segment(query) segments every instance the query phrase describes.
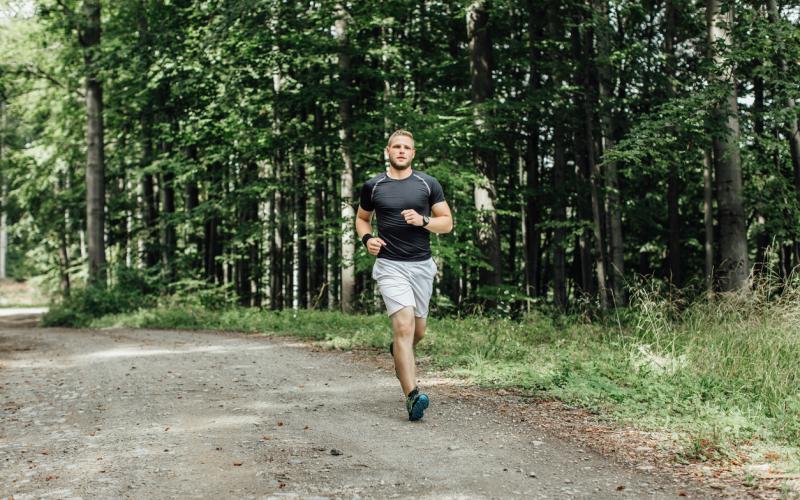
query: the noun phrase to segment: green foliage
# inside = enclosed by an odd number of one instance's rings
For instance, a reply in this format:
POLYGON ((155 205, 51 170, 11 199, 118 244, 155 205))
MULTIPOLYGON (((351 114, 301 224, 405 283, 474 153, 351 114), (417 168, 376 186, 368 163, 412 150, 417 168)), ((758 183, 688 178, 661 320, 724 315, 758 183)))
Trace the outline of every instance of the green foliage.
POLYGON ((87 326, 92 319, 110 315, 129 312, 155 305, 156 301, 154 285, 143 274, 124 268, 117 273, 117 280, 113 286, 103 288, 91 286, 73 290, 69 297, 65 297, 60 303, 51 305, 50 309, 44 316, 41 323, 45 326, 61 326, 80 327, 87 326))

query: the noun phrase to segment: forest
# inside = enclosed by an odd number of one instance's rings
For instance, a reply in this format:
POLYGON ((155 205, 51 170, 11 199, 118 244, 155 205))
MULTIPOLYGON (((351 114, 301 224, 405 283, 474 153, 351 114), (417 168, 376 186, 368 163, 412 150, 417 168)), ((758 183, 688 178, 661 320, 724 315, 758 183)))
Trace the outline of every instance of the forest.
POLYGON ((800 88, 800 6, 788 1, 654 0, 398 0, 349 2, 254 0, 74 0, 6 1, 0 3, 0 275, 23 279, 40 275, 53 292, 66 297, 81 287, 113 287, 137 277, 164 293, 203 293, 216 288, 241 306, 374 312, 382 309, 370 273, 373 260, 355 236, 354 219, 361 184, 386 168, 386 137, 400 127, 414 132, 417 154, 413 168, 437 177, 454 214, 455 230, 431 240, 439 270, 432 310, 438 316, 490 311, 512 315, 540 307, 566 311, 588 306, 601 311, 622 306, 643 281, 692 296, 748 290, 761 275, 787 282, 800 262, 800 142, 797 101, 800 88))

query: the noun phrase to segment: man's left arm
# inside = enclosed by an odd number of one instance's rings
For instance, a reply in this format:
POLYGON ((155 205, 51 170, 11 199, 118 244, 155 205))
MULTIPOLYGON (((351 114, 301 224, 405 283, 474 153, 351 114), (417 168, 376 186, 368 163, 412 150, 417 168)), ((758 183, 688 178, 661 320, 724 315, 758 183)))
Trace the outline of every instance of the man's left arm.
MULTIPOLYGON (((431 208, 431 215, 429 223, 423 227, 433 233, 441 234, 451 232, 453 228, 453 221, 451 211, 445 200, 434 204, 431 208)), ((408 209, 401 212, 407 223, 417 226, 423 226, 424 223, 423 216, 419 214, 413 209, 408 209)))

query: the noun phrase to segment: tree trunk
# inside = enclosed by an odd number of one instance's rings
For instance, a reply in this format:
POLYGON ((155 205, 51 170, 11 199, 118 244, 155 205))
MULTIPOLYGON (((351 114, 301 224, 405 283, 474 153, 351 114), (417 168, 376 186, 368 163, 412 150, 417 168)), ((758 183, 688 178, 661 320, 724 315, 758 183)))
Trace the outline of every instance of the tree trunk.
MULTIPOLYGON (((196 229, 195 221, 197 220, 197 214, 195 214, 200 204, 200 191, 197 180, 195 176, 191 176, 186 181, 184 194, 185 198, 185 205, 186 219, 190 222, 185 234, 185 238, 188 247, 192 248, 194 253, 193 264, 193 269, 197 270, 201 269, 202 265, 201 257, 203 249, 203 243, 200 231, 196 229)), ((193 145, 187 148, 186 153, 187 158, 191 163, 195 164, 197 160, 197 147, 193 145)))
MULTIPOLYGON (((587 26, 573 27, 572 38, 574 53, 580 61, 581 69, 576 76, 577 87, 583 90, 583 95, 576 95, 576 107, 582 117, 576 136, 575 146, 582 176, 588 182, 592 225, 595 270, 597 277, 598 292, 601 309, 608 309, 608 296, 606 286, 605 262, 606 258, 603 222, 604 218, 598 186, 600 180, 599 169, 596 162, 594 139, 594 124, 593 109, 595 101, 595 94, 591 77, 592 30, 587 26)), ((581 235, 582 272, 584 291, 593 295, 594 289, 590 267, 592 256, 587 231, 581 235)), ((582 15, 578 15, 578 20, 582 21, 582 15)), ((587 214, 584 206, 582 215, 587 214)))
MULTIPOLYGON (((255 194, 251 193, 244 189, 239 195, 237 211, 238 219, 238 229, 241 239, 247 242, 235 257, 237 265, 237 277, 236 281, 240 304, 244 306, 254 306, 254 290, 257 286, 259 276, 257 271, 259 267, 259 255, 257 251, 260 233, 257 226, 258 220, 258 202, 255 194)), ((258 178, 258 166, 251 161, 242 166, 239 183, 241 187, 246 188, 256 183, 258 178)))
MULTIPOLYGON (((327 306, 327 295, 325 291, 326 250, 325 245, 325 198, 324 193, 325 187, 324 180, 327 176, 324 158, 324 149, 320 147, 314 149, 313 178, 314 194, 313 203, 314 211, 312 269, 310 276, 311 308, 315 309, 327 306)), ((314 108, 314 129, 317 136, 321 136, 324 128, 322 109, 319 105, 314 108)))
MULTIPOLYGON (((613 109, 611 101, 614 83, 612 70, 609 35, 610 29, 608 14, 608 0, 595 0, 595 10, 600 16, 597 32, 597 61, 599 79, 598 86, 601 102, 600 120, 602 135, 602 149, 604 153, 614 149, 616 132, 614 126, 613 109)), ((606 165, 606 179, 607 199, 610 239, 611 267, 609 275, 613 300, 615 304, 624 305, 626 301, 624 293, 624 252, 621 213, 621 200, 618 176, 618 167, 616 161, 608 161, 606 165)))
MULTIPOLYGON (((297 161, 296 178, 297 187, 296 194, 296 205, 295 212, 297 219, 296 223, 297 241, 296 241, 298 260, 298 271, 297 288, 298 290, 299 308, 304 309, 308 308, 308 252, 307 207, 308 203, 306 175, 306 159, 297 161)), ((310 149, 306 144, 305 159, 310 155, 310 149)))
POLYGON ((353 206, 353 165, 351 153, 352 133, 351 123, 352 119, 352 107, 349 94, 351 86, 350 77, 351 73, 348 34, 348 25, 351 21, 350 16, 342 3, 336 3, 336 13, 335 30, 339 45, 338 65, 343 94, 339 103, 341 153, 343 164, 340 181, 342 231, 341 248, 342 267, 341 276, 341 296, 340 303, 342 311, 346 313, 352 312, 355 292, 354 237, 354 224, 355 212, 353 206))
POLYGON ((3 174, 3 170, 5 158, 5 136, 7 123, 6 118, 6 106, 5 102, 0 102, 0 279, 5 279, 7 276, 7 262, 8 240, 7 217, 7 182, 6 178, 3 174))
POLYGON ((509 165, 506 188, 511 203, 512 209, 515 215, 505 216, 508 224, 507 231, 508 251, 506 257, 506 262, 504 268, 512 280, 516 275, 518 236, 517 219, 516 214, 521 212, 522 200, 517 193, 519 193, 520 157, 519 153, 516 148, 516 140, 509 140, 505 146, 509 157, 509 165))
POLYGON ((553 217, 556 223, 551 244, 553 265, 553 296, 555 306, 563 311, 567 306, 566 267, 566 255, 567 235, 565 226, 567 220, 566 207, 567 197, 565 189, 567 166, 565 147, 565 126, 560 122, 555 125, 553 136, 554 153, 553 164, 553 186, 554 196, 553 217))
POLYGON ((104 287, 106 283, 106 265, 104 235, 104 208, 105 204, 103 104, 102 85, 98 78, 99 71, 97 64, 101 35, 100 0, 85 0, 82 9, 83 16, 79 39, 84 55, 85 87, 87 118, 87 154, 86 177, 87 227, 89 274, 89 284, 104 287))
POLYGON ((167 283, 175 282, 176 274, 175 266, 176 234, 173 217, 175 212, 175 192, 174 185, 175 177, 173 172, 166 171, 161 174, 160 186, 161 208, 160 214, 161 236, 161 255, 162 273, 167 283))
MULTIPOLYGON (((7 265, 8 243, 7 210, 7 185, 5 177, 0 177, 0 279, 7 279, 7 265)), ((2 165, 3 159, 3 146, 0 142, 0 165, 2 165)))
MULTIPOLYGON (((525 210, 525 247, 526 291, 528 295, 538 296, 539 292, 540 273, 541 235, 538 226, 541 216, 539 193, 540 189, 539 156, 539 115, 532 105, 528 113, 525 162, 527 183, 525 210)), ((527 0, 528 16, 527 24, 529 49, 529 58, 528 62, 530 83, 530 100, 536 99, 536 94, 541 85, 541 81, 538 71, 538 65, 541 59, 541 54, 536 44, 543 36, 545 12, 535 0, 527 0)))
MULTIPOLYGON (((680 183, 676 162, 672 161, 668 168, 667 191, 668 225, 669 238, 668 249, 668 257, 669 267, 668 278, 671 283, 678 287, 682 286, 683 255, 681 240, 679 205, 680 183)), ((666 79, 666 99, 671 99, 675 94, 672 82, 675 76, 675 52, 674 47, 676 27, 675 22, 675 8, 673 0, 666 0, 665 9, 664 50, 666 57, 665 67, 666 79)))
MULTIPOLYGON (((553 290, 553 301, 555 306, 562 311, 566 309, 568 296, 567 279, 566 249, 568 244, 566 227, 568 197, 566 192, 567 160, 566 152, 567 132, 564 118, 567 113, 563 108, 554 109, 553 140, 553 164, 552 185, 553 197, 552 216, 555 226, 550 246, 552 258, 553 290)), ((548 34, 552 40, 563 40, 562 16, 559 11, 559 3, 550 4, 547 12, 548 34)), ((556 92, 559 87, 566 83, 567 77, 561 69, 550 76, 548 83, 552 92, 556 92)), ((557 60, 562 51, 558 51, 553 58, 557 60)))
MULTIPOLYGON (((284 225, 285 213, 284 200, 280 189, 276 189, 274 193, 274 217, 271 222, 272 230, 271 246, 270 251, 271 259, 271 277, 270 281, 271 287, 271 309, 276 310, 282 310, 284 306, 284 244, 282 226, 284 225)), ((276 178, 276 183, 281 183, 280 171, 276 168, 275 172, 276 178)))
MULTIPOLYGON (((740 153, 738 143, 740 138, 737 98, 733 74, 727 74, 720 77, 718 83, 724 87, 726 94, 715 110, 719 125, 722 129, 721 133, 714 132, 714 154, 718 220, 720 232, 720 265, 718 270, 720 290, 725 291, 738 291, 746 288, 749 271, 747 250, 746 227, 742 195, 742 177, 740 153)), ((724 55, 717 50, 718 43, 730 44, 730 29, 733 25, 733 10, 731 6, 725 14, 721 12, 719 0, 707 0, 708 41, 717 68, 724 68, 724 55)))
POLYGON ((713 281, 714 273, 714 238, 713 215, 713 180, 712 175, 713 159, 711 150, 708 148, 704 148, 704 164, 703 168, 704 186, 704 202, 703 206, 705 237, 704 253, 705 259, 705 281, 707 294, 713 293, 714 285, 713 281))
MULTIPOLYGON (((753 79, 753 86, 754 100, 753 104, 754 146, 757 164, 767 164, 769 161, 769 155, 766 150, 763 139, 764 137, 764 79, 756 75, 753 79)), ((767 253, 770 241, 770 236, 766 230, 766 219, 762 213, 756 213, 756 226, 757 236, 756 240, 757 244, 754 266, 754 274, 756 277, 764 275, 768 257, 767 253)))
MULTIPOLYGON (((147 268, 155 266, 158 262, 157 246, 155 238, 157 234, 158 207, 155 195, 154 179, 151 173, 144 173, 141 179, 141 210, 145 229, 142 244, 144 261, 147 268)), ((153 162, 153 137, 152 114, 150 110, 150 105, 146 105, 141 117, 142 136, 142 156, 141 167, 146 168, 153 162)))
POLYGON ((209 179, 208 200, 208 207, 204 212, 206 216, 204 222, 204 268, 206 280, 210 283, 222 284, 221 273, 221 263, 218 258, 222 255, 222 246, 220 234, 220 193, 224 190, 221 172, 222 165, 214 163, 207 166, 207 174, 209 179))
MULTIPOLYGON (((474 162, 479 177, 474 189, 475 206, 478 213, 478 244, 490 269, 481 268, 479 272, 479 283, 481 287, 498 287, 502 282, 502 266, 496 209, 496 200, 497 160, 493 150, 484 146, 491 143, 491 133, 488 126, 486 112, 481 106, 492 97, 493 85, 491 70, 492 47, 488 29, 489 17, 486 0, 476 0, 469 7, 467 13, 467 31, 469 42, 472 99, 475 123, 478 133, 474 153, 474 162)), ((486 302, 487 307, 494 307, 496 300, 491 299, 486 302)))

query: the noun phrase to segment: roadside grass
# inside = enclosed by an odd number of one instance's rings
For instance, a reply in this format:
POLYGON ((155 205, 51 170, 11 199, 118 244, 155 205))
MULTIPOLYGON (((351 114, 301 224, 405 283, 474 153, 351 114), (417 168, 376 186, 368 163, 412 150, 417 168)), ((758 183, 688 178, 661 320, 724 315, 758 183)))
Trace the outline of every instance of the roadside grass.
POLYGON ((5 308, 28 307, 40 307, 47 306, 48 298, 42 290, 41 280, 35 279, 24 281, 19 281, 11 279, 0 279, 0 307, 5 308))
MULTIPOLYGON (((435 368, 484 387, 517 387, 541 398, 555 398, 643 430, 669 432, 681 448, 676 457, 678 461, 769 462, 786 472, 800 472, 800 293, 799 289, 764 290, 745 296, 721 296, 685 304, 663 297, 656 290, 643 291, 632 296, 631 306, 605 319, 590 321, 584 316, 560 316, 537 311, 517 320, 493 317, 431 318, 427 335, 417 351, 435 368)), ((251 308, 228 307, 220 310, 175 301, 155 307, 104 316, 90 321, 88 326, 182 329, 208 329, 286 335, 311 340, 332 349, 385 349, 390 339, 388 319, 383 315, 352 315, 323 311, 263 311, 251 308)))

